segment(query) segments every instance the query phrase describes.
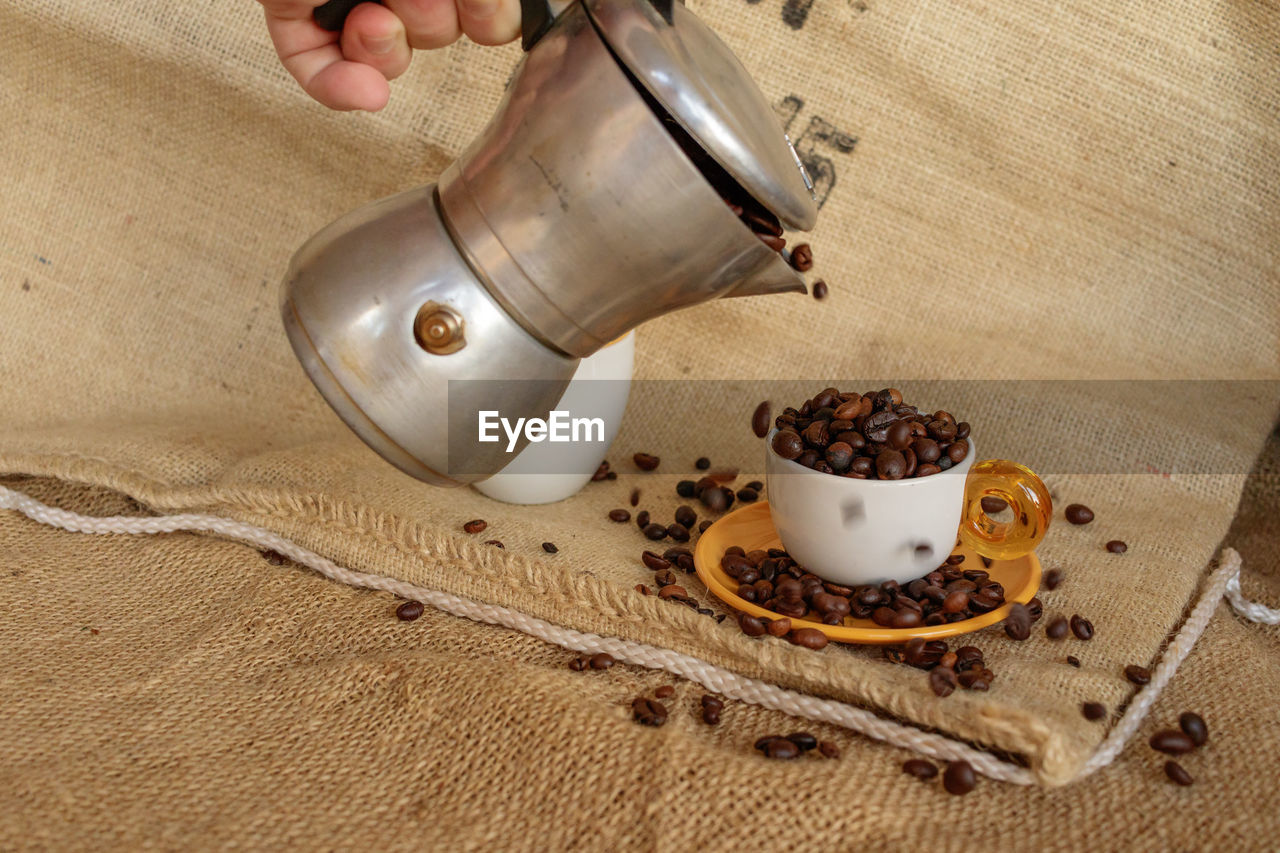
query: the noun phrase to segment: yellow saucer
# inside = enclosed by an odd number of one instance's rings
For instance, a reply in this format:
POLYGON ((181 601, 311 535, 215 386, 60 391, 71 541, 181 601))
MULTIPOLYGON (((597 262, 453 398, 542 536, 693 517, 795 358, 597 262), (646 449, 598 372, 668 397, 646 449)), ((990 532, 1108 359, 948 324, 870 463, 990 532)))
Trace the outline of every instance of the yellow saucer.
MULTIPOLYGON (((916 637, 935 639, 973 632, 998 623, 1004 619, 1012 602, 1026 603, 1036 595, 1041 577, 1041 565, 1033 553, 1014 560, 993 562, 986 570, 992 580, 998 581, 1005 589, 1006 604, 988 613, 959 622, 906 629, 895 629, 878 626, 872 620, 847 617, 842 625, 832 626, 806 619, 791 619, 793 627, 810 627, 822 631, 832 641, 863 644, 900 644, 916 637)), ((769 618, 779 618, 777 614, 736 595, 738 583, 724 572, 719 563, 728 548, 736 544, 747 551, 783 547, 772 522, 768 502, 762 501, 729 513, 709 527, 698 540, 694 555, 696 572, 711 593, 736 610, 769 618)), ((978 555, 967 548, 959 547, 953 553, 965 554, 964 568, 984 568, 978 555)))

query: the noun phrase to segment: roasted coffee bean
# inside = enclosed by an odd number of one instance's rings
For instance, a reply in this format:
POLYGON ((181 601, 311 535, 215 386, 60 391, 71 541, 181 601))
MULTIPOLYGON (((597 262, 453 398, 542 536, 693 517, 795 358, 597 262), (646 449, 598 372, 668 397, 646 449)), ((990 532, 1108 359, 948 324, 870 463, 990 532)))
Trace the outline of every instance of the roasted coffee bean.
POLYGON ((711 694, 703 694, 699 702, 703 708, 712 708, 718 711, 722 710, 724 706, 723 700, 716 696, 711 694))
POLYGON ((701 717, 705 724, 710 725, 718 725, 720 721, 720 711, 707 708, 703 708, 701 711, 701 717))
POLYGON ((888 428, 899 419, 893 411, 881 410, 873 413, 866 418, 862 431, 867 441, 882 444, 887 442, 888 428))
POLYGON ((268 549, 259 553, 270 564, 274 566, 282 566, 289 562, 287 557, 276 551, 268 549))
POLYGON ((589 666, 593 669, 600 670, 610 669, 616 662, 612 656, 606 653, 597 653, 588 659, 589 666))
POLYGON ((1046 627, 1046 636, 1052 640, 1059 640, 1064 638, 1067 634, 1069 630, 1068 621, 1066 617, 1059 616, 1050 620, 1046 627))
POLYGON ((574 671, 582 671, 588 667, 587 659, 579 657, 574 659, 569 662, 568 667, 574 671))
POLYGON ((736 493, 737 499, 745 503, 752 503, 759 499, 758 491, 748 488, 742 488, 736 493))
POLYGON ((763 636, 766 632, 766 628, 763 622, 760 618, 744 612, 738 614, 738 623, 742 632, 748 636, 753 637, 763 636))
POLYGON ((1079 639, 1085 641, 1090 640, 1094 635, 1094 629, 1090 621, 1078 615, 1073 615, 1070 619, 1070 628, 1073 634, 1079 639))
POLYGON ((786 242, 784 238, 775 236, 770 234, 758 233, 755 235, 771 249, 776 252, 780 252, 785 248, 786 242))
POLYGON ((939 465, 935 464, 926 463, 924 464, 918 464, 915 471, 915 477, 918 478, 926 476, 930 476, 939 473, 943 470, 939 465))
POLYGON ((926 427, 928 436, 940 442, 952 442, 955 438, 957 428, 955 424, 949 421, 937 420, 933 420, 928 423, 926 427))
POLYGON ((908 448, 912 439, 910 428, 907 421, 903 420, 899 420, 890 425, 886 432, 886 440, 890 447, 896 450, 902 451, 908 448))
POLYGON ((754 750, 763 752, 769 744, 776 740, 781 739, 781 736, 777 735, 766 735, 758 739, 753 745, 754 750))
POLYGON ((1179 716, 1179 724, 1182 731, 1189 736, 1196 747, 1202 746, 1208 740, 1208 730, 1207 725, 1201 716, 1193 712, 1185 712, 1179 716))
POLYGON ((591 478, 593 482, 602 481, 608 478, 609 470, 609 463, 606 461, 602 461, 591 478))
POLYGON ((717 513, 725 511, 729 506, 733 493, 727 489, 722 487, 706 488, 699 495, 700 501, 710 510, 717 513))
POLYGON ((1044 580, 1044 584, 1047 590, 1055 590, 1062 583, 1062 569, 1054 568, 1045 573, 1044 580))
POLYGON ((980 500, 982 511, 988 515, 996 515, 1008 508, 1008 503, 999 497, 987 496, 980 500))
POLYGON ((675 510, 674 517, 675 522, 682 525, 687 528, 693 527, 697 520, 697 513, 690 507, 686 505, 681 505, 675 510))
POLYGON ((487 522, 482 519, 475 519, 464 523, 463 528, 464 532, 471 534, 480 533, 488 527, 487 522))
POLYGON ((709 519, 699 522, 698 529, 699 533, 703 533, 711 526, 713 522, 709 519))
POLYGON ((809 244, 802 243, 795 246, 792 250, 790 256, 790 264, 798 271, 805 272, 811 269, 813 265, 813 259, 812 250, 809 244))
POLYGON ((796 732, 786 736, 786 739, 790 741, 803 751, 807 752, 812 750, 817 747, 817 740, 815 736, 807 732, 796 732))
POLYGON ((658 468, 660 463, 660 457, 646 453, 638 452, 633 455, 633 462, 641 471, 652 471, 658 468))
POLYGON ((1119 554, 1125 553, 1127 550, 1127 545, 1124 541, 1118 540, 1111 540, 1106 543, 1105 547, 1108 552, 1119 554))
POLYGON ((671 568, 671 562, 651 551, 646 550, 642 552, 642 561, 646 567, 654 571, 658 571, 671 568))
POLYGON ((695 462, 695 468, 699 470, 706 470, 710 468, 712 462, 706 457, 699 457, 695 462))
POLYGON ((1043 603, 1036 597, 1034 597, 1025 604, 1031 617, 1032 623, 1038 622, 1043 617, 1043 603))
POLYGON ((912 610, 900 610, 895 613, 891 626, 898 629, 911 628, 919 626, 923 620, 922 613, 912 610))
POLYGON ((614 522, 621 523, 629 522, 631 518, 631 515, 629 511, 625 509, 613 509, 608 514, 609 519, 614 522))
POLYGON ((667 535, 674 541, 683 542, 689 541, 691 535, 689 531, 684 525, 678 523, 674 523, 667 526, 666 531, 667 535))
POLYGON ((649 587, 643 584, 637 584, 634 588, 636 592, 646 596, 653 594, 649 587))
POLYGON ((762 438, 768 433, 771 419, 771 403, 767 400, 761 402, 756 408, 752 416, 751 423, 752 430, 758 438, 762 438))
POLYGON ((558 553, 558 547, 554 543, 548 542, 544 542, 540 544, 544 552, 550 554, 554 554, 558 553))
POLYGON ((641 510, 635 517, 636 525, 642 530, 650 524, 650 513, 646 510, 641 510))
POLYGON ((1087 506, 1080 504, 1071 504, 1066 507, 1065 512, 1065 517, 1068 522, 1074 525, 1082 525, 1090 523, 1094 518, 1094 513, 1087 506))
POLYGON ((943 776, 943 787, 949 793, 955 795, 964 795, 971 792, 976 786, 977 781, 975 772, 969 763, 965 761, 949 762, 943 776))
POLYGON ((629 498, 630 505, 633 507, 637 507, 640 499, 641 492, 640 488, 636 488, 631 491, 629 498))
MULTIPOLYGON (((945 564, 949 566, 954 566, 959 565, 964 562, 966 558, 964 554, 951 554, 945 559, 945 564)), ((982 577, 971 577, 970 580, 986 580, 985 572, 982 577)), ((967 573, 965 577, 969 577, 967 573)))
POLYGON ((1190 736, 1184 731, 1172 729, 1164 729, 1153 734, 1149 741, 1150 748, 1172 755, 1183 754, 1192 751, 1196 745, 1190 736))
POLYGON ((424 612, 424 605, 420 602, 416 600, 410 600, 404 602, 398 606, 395 612, 397 617, 402 621, 413 621, 419 618, 424 612))
POLYGON ((1014 602, 1010 608, 1008 616, 1004 619, 1004 628, 1007 635, 1015 641, 1024 641, 1030 637, 1032 619, 1028 608, 1023 604, 1014 602))
POLYGON ((645 697, 637 697, 632 704, 633 716, 635 720, 643 725, 658 727, 663 725, 667 719, 667 708, 659 701, 645 697))
POLYGON ((1089 701, 1082 704, 1081 708, 1083 716, 1090 721, 1096 721, 1104 718, 1107 714, 1105 706, 1101 703, 1089 701))
POLYGON ((650 523, 644 527, 643 532, 646 537, 651 540, 658 541, 665 539, 668 535, 667 529, 660 524, 656 523, 650 523))
POLYGON ((978 647, 969 645, 961 647, 955 650, 958 661, 957 665, 963 668, 975 663, 982 663, 984 659, 984 654, 978 647))
POLYGON ((677 483, 676 492, 680 497, 689 498, 695 497, 695 483, 691 480, 682 480, 677 483))
POLYGON ((1142 686, 1150 683, 1151 677, 1151 672, 1147 668, 1136 665, 1127 665, 1124 669, 1124 673, 1127 679, 1132 683, 1136 685, 1142 686))
POLYGON ((767 743, 763 750, 764 754, 767 758, 774 759, 788 760, 798 757, 801 753, 800 748, 786 738, 779 737, 767 743))
POLYGON ((801 628, 792 630, 788 635, 788 639, 793 643, 814 650, 823 649, 828 643, 828 637, 823 632, 813 628, 801 628))
POLYGON ((766 627, 767 632, 772 636, 781 638, 784 637, 791 631, 792 625, 791 619, 786 617, 771 620, 766 627))
POLYGON ((675 688, 670 685, 664 685, 657 688, 654 694, 656 698, 663 699, 671 697, 675 693, 675 688))
POLYGON ((818 745, 818 752, 824 757, 830 759, 839 759, 841 755, 838 745, 830 741, 820 741, 818 745))
POLYGON ((1169 779, 1180 786, 1189 786, 1193 784, 1194 779, 1183 767, 1173 760, 1167 760, 1164 766, 1164 770, 1169 779))
POLYGON ((761 600, 753 586, 745 584, 740 584, 737 590, 737 595, 744 600, 755 603, 761 600))
POLYGON ((673 585, 678 582, 675 574, 669 569, 663 569, 655 573, 654 578, 655 583, 662 587, 673 585))
POLYGON ((895 480, 902 479, 905 475, 907 466, 905 458, 901 452, 891 449, 884 449, 876 458, 875 464, 877 473, 880 479, 887 480, 895 480))
POLYGON ((665 600, 678 599, 684 599, 688 597, 687 591, 684 587, 677 584, 664 585, 659 591, 659 597, 665 600))
POLYGON ((946 697, 954 691, 958 683, 956 673, 952 669, 939 666, 931 670, 929 674, 929 686, 938 697, 946 697))
POLYGON ((1066 661, 1068 664, 1076 668, 1080 668, 1081 663, 1077 657, 1073 656, 1067 656, 1066 661))
POLYGON ((763 491, 765 487, 764 483, 758 480, 754 480, 746 483, 746 488, 754 490, 757 492, 763 491))
POLYGON ((989 689, 991 679, 988 675, 989 671, 981 667, 974 667, 963 671, 958 674, 958 681, 961 686, 967 689, 984 691, 989 689))
POLYGON ((938 773, 937 767, 927 760, 921 759, 909 759, 902 764, 902 771, 918 779, 925 780, 934 778, 938 773))
POLYGON ((947 456, 953 464, 958 464, 964 460, 968 455, 969 445, 967 441, 961 440, 956 440, 947 448, 947 456))
POLYGON ((825 280, 820 279, 814 283, 812 291, 814 299, 820 301, 825 299, 829 292, 829 288, 825 280))

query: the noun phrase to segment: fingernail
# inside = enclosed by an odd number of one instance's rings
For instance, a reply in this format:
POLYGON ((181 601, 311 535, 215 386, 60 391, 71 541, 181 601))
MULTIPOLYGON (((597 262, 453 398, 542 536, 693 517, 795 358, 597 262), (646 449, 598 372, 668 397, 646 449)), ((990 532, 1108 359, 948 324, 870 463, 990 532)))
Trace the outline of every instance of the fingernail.
POLYGON ((365 36, 362 39, 362 43, 369 52, 376 55, 381 55, 389 53, 394 47, 396 42, 395 38, 391 36, 383 36, 379 37, 365 36))

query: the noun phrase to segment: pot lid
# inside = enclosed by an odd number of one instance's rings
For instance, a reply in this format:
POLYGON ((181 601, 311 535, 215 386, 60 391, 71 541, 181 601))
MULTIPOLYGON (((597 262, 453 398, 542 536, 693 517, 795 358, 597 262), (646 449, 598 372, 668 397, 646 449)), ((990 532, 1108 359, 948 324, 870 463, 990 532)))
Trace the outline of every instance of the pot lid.
POLYGON ((766 207, 787 226, 804 231, 813 227, 818 213, 809 178, 768 102, 738 59, 714 33, 680 2, 657 0, 583 0, 593 22, 620 62, 669 115, 757 201, 766 207))

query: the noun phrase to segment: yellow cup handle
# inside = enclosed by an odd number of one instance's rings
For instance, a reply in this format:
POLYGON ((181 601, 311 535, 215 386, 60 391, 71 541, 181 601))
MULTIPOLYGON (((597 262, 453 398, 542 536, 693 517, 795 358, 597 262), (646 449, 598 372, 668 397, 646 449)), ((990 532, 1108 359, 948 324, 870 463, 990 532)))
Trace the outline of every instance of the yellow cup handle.
POLYGON ((1052 502, 1047 489, 1038 476, 1025 466, 1005 460, 985 460, 974 464, 968 473, 965 490, 965 503, 960 529, 961 541, 980 555, 993 560, 1009 560, 1021 557, 1035 550, 1047 531, 1052 515, 1052 502), (1011 521, 997 521, 988 516, 980 504, 983 497, 996 497, 1007 503, 1013 514, 1011 521))

